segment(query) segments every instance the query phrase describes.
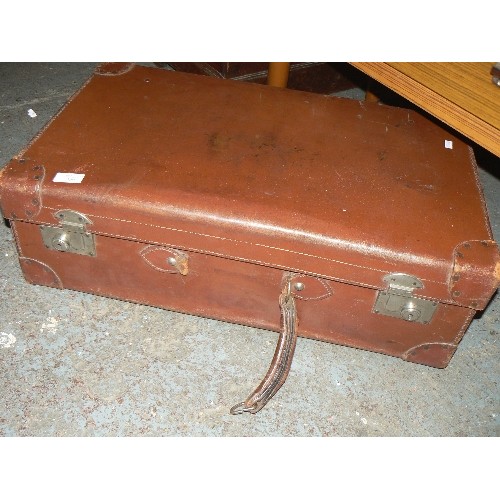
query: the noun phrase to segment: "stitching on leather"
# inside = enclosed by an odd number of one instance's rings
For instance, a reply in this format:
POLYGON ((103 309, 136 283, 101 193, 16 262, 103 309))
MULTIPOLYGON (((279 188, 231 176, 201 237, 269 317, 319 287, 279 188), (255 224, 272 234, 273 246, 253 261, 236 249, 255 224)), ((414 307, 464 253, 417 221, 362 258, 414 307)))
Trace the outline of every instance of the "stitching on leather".
MULTIPOLYGON (((448 285, 448 289, 450 294, 457 288, 460 283, 452 281, 451 277, 455 272, 457 261, 457 252, 460 247, 467 243, 472 243, 476 242, 481 243, 486 240, 469 240, 460 243, 453 249, 453 265, 449 276, 448 285)), ((468 297, 464 300, 453 300, 453 303, 460 305, 464 305, 469 302, 476 301, 484 301, 490 296, 486 295, 487 296, 473 297, 468 297)), ((495 243, 492 239, 492 243, 495 243)))
POLYGON ((453 342, 457 345, 463 336, 469 325, 476 311, 474 310, 470 310, 469 314, 467 315, 465 320, 462 326, 457 335, 454 339, 453 342))
MULTIPOLYGON (((305 270, 286 266, 280 266, 269 262, 252 259, 248 259, 241 257, 233 257, 229 255, 197 248, 182 245, 183 249, 194 252, 203 254, 212 255, 238 261, 264 265, 268 267, 273 267, 285 270, 288 270, 315 277, 328 279, 344 283, 364 286, 368 288, 377 289, 375 285, 359 282, 346 280, 332 276, 329 276, 321 274, 311 273, 305 270)), ((99 235, 123 238, 123 236, 111 234, 112 233, 98 232, 99 235)), ((164 243, 152 240, 148 240, 147 243, 159 245, 164 245, 164 243)), ((138 240, 129 240, 130 241, 142 242, 138 240)))
MULTIPOLYGON (((311 277, 321 278, 351 285, 357 285, 376 290, 380 289, 375 285, 352 280, 348 280, 329 275, 314 273, 301 269, 286 266, 282 266, 264 261, 247 259, 242 257, 234 257, 224 254, 182 245, 182 248, 186 250, 202 254, 212 255, 238 261, 263 265, 269 267, 296 272, 311 277)), ((437 301, 434 297, 419 294, 418 297, 430 300, 437 301)), ((100 232, 99 235, 124 238, 123 236, 115 235, 108 233, 100 232)), ((148 240, 148 243, 164 246, 164 243, 148 240)), ((132 241, 143 242, 138 240, 127 240, 132 241)))
POLYGON ((148 265, 161 272, 172 274, 179 274, 178 270, 160 268, 147 259, 147 255, 156 251, 160 251, 172 254, 172 255, 175 253, 164 247, 160 248, 155 246, 151 245, 139 251, 139 255, 145 260, 148 265))
MULTIPOLYGON (((210 255, 252 264, 258 264, 279 269, 288 270, 314 277, 336 281, 350 285, 359 285, 379 291, 379 287, 370 283, 364 283, 360 281, 348 280, 331 275, 321 274, 315 273, 294 267, 282 266, 273 263, 255 259, 247 259, 208 250, 180 245, 183 249, 203 254, 210 255)), ((347 265, 384 273, 388 273, 388 271, 383 271, 369 267, 365 267, 347 263, 338 260, 306 254, 292 250, 281 249, 276 247, 266 247, 268 248, 275 249, 298 254, 347 265)), ((111 217, 103 217, 99 215, 87 214, 90 217, 97 217, 103 219, 109 219, 121 222, 127 222, 149 226, 203 236, 205 235, 198 233, 194 233, 180 229, 169 228, 164 226, 157 226, 153 224, 144 224, 140 222, 135 222, 122 219, 115 219, 111 217)), ((127 236, 100 231, 96 234, 140 242, 148 243, 156 245, 165 246, 165 242, 150 240, 145 241, 137 239, 133 239, 127 236)), ((207 237, 220 239, 242 243, 247 243, 238 240, 233 240, 216 236, 206 235, 207 237)), ((427 280, 422 278, 421 281, 443 285, 448 285, 448 282, 434 281, 427 280)), ((434 297, 419 294, 418 296, 423 299, 436 300, 434 297)), ((264 247, 268 246, 258 243, 248 243, 250 245, 259 245, 264 247)), ((44 206, 50 210, 57 210, 55 208, 44 206)))
MULTIPOLYGON (((379 272, 388 273, 389 271, 353 264, 347 263, 337 260, 296 251, 273 246, 266 245, 261 243, 253 243, 241 240, 236 240, 229 238, 217 236, 180 229, 157 225, 138 222, 95 215, 89 215, 89 217, 94 217, 112 220, 119 222, 124 222, 158 228, 178 232, 216 239, 224 241, 230 241, 247 245, 258 246, 270 249, 277 250, 320 259, 363 269, 368 269, 379 272)), ((120 235, 114 235, 114 236, 124 238, 120 235)), ((47 208, 53 209, 49 207, 44 207, 47 208)))
MULTIPOLYGON (((324 294, 320 296, 314 297, 305 297, 293 291, 293 295, 299 299, 306 301, 317 300, 321 300, 333 295, 333 291, 330 286, 321 279, 319 278, 312 277, 314 279, 315 279, 321 283, 325 289, 327 293, 324 294)), ((304 277, 305 278, 311 278, 311 277, 306 274, 301 274, 293 277, 293 279, 304 277)))
POLYGON ((18 223, 13 220, 11 220, 11 228, 14 235, 14 237, 19 257, 20 258, 24 257, 24 256, 21 249, 20 241, 17 230, 16 225, 18 223))
POLYGON ((49 266, 45 263, 36 259, 31 258, 22 256, 24 257, 19 258, 20 261, 30 261, 35 262, 39 264, 45 268, 49 269, 52 274, 54 275, 57 280, 57 284, 59 289, 64 289, 64 287, 62 281, 56 272, 49 266))
POLYGON ((441 346, 448 346, 456 348, 457 346, 456 344, 452 344, 447 342, 424 342, 426 343, 419 344, 411 348, 404 352, 401 356, 403 360, 407 360, 411 353, 416 350, 421 348, 424 346, 436 345, 441 346))
MULTIPOLYGON (((337 263, 348 266, 355 267, 362 269, 367 269, 378 272, 389 274, 390 271, 348 263, 334 259, 319 256, 302 252, 267 245, 260 243, 254 243, 201 233, 163 226, 138 222, 122 219, 101 216, 93 214, 86 214, 92 218, 98 218, 120 222, 135 224, 178 232, 179 232, 226 241, 230 241, 247 245, 257 246, 266 248, 304 256, 337 263)), ((204 253, 210 253, 224 257, 231 258, 231 256, 223 254, 208 252, 204 250, 195 250, 204 253)), ((101 232, 100 234, 121 238, 129 238, 122 235, 118 235, 110 233, 105 233, 101 232)), ((421 281, 445 285, 449 284, 446 282, 437 282, 421 278, 421 281)), ((238 260, 244 260, 250 262, 261 262, 256 260, 242 259, 238 258, 238 260)), ((52 207, 44 206, 44 208, 51 210, 59 210, 52 207)), ((164 243, 158 242, 152 242, 160 245, 164 245, 164 243)))
POLYGON ((473 165, 473 172, 476 184, 478 191, 483 207, 483 217, 485 222, 485 226, 490 239, 492 241, 493 237, 488 216, 488 211, 484 196, 483 188, 478 175, 478 167, 477 163, 472 147, 468 146, 469 157, 471 162, 473 165))

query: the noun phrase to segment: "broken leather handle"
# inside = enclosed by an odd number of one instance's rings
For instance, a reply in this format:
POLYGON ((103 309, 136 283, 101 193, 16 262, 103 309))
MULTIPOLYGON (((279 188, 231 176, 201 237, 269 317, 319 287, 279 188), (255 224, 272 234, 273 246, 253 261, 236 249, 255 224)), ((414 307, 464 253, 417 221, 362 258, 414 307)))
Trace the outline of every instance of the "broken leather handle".
POLYGON ((267 373, 262 381, 254 391, 250 394, 246 400, 234 406, 230 410, 231 414, 235 415, 247 412, 254 414, 261 410, 270 400, 284 383, 288 375, 296 345, 297 335, 297 314, 294 296, 290 293, 290 283, 287 283, 279 298, 279 303, 281 310, 281 316, 282 326, 276 349, 270 366, 267 373))

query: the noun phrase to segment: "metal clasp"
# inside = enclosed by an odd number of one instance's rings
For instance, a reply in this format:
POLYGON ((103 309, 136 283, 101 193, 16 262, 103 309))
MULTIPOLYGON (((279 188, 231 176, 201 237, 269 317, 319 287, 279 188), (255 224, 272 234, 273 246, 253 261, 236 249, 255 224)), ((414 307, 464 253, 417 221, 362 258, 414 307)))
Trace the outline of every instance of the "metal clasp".
POLYGON ((86 226, 92 224, 89 218, 83 214, 70 210, 61 210, 54 215, 60 222, 60 226, 40 226, 40 229, 43 241, 46 247, 53 250, 95 257, 96 253, 95 239, 94 235, 87 231, 86 226))
POLYGON ((424 287, 422 281, 413 276, 400 273, 394 273, 385 276, 383 279, 388 286, 386 290, 378 292, 376 301, 373 308, 374 313, 402 319, 406 321, 427 324, 430 322, 438 306, 438 302, 413 296, 414 290, 420 289, 424 287))

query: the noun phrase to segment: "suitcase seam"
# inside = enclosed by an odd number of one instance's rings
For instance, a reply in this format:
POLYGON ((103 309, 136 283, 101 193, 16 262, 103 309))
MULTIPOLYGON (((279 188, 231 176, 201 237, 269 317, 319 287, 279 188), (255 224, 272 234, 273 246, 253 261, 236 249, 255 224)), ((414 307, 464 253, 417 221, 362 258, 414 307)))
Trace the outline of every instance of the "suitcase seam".
MULTIPOLYGON (((149 224, 135 221, 110 217, 106 217, 93 214, 87 214, 89 218, 98 218, 141 225, 151 227, 189 234, 237 243, 255 246, 258 246, 270 249, 282 251, 333 262, 335 262, 353 267, 357 267, 363 269, 367 269, 383 273, 388 273, 389 271, 350 263, 306 253, 268 245, 261 243, 254 243, 241 240, 236 240, 229 238, 175 228, 153 224, 149 224)), ((103 232, 101 231, 95 234, 105 235, 120 238, 124 238, 129 239, 126 236, 118 234, 103 232)), ((206 250, 196 249, 192 247, 189 249, 202 253, 208 253, 206 250)), ((167 245, 164 243, 152 240, 147 240, 159 245, 167 245)), ((229 258, 232 257, 228 254, 223 254, 217 253, 217 255, 229 258)), ((44 206, 44 208, 51 210, 59 210, 52 207, 44 206)), ((265 262, 255 260, 255 262, 265 262)))
MULTIPOLYGON (((367 269, 386 274, 391 271, 343 262, 338 260, 297 251, 267 245, 260 243, 255 243, 223 237, 211 235, 175 228, 121 219, 110 217, 106 217, 94 214, 86 214, 91 218, 97 218, 135 224, 163 229, 216 239, 223 240, 271 249, 318 259, 358 268, 363 269, 367 269)), ((271 267, 276 267, 276 265, 268 262, 258 260, 246 259, 242 257, 235 257, 230 255, 182 245, 182 247, 188 250, 200 253, 213 255, 240 261, 261 264, 271 267)), ((312 273, 302 269, 285 266, 280 266, 280 268, 293 270, 297 272, 324 277, 324 278, 346 283, 359 285, 374 289, 380 289, 377 285, 370 284, 352 280, 347 280, 332 276, 312 273)), ((130 239, 128 236, 100 231, 95 233, 105 236, 109 236, 119 238, 130 239)), ((449 282, 434 281, 422 278, 421 281, 447 286, 449 282)), ((169 245, 165 243, 151 240, 147 242, 162 246, 169 245)), ((47 206, 42 207, 51 210, 57 210, 59 209, 47 206)), ((421 295, 419 295, 423 298, 434 298, 421 295)), ((137 239, 133 241, 143 241, 137 239)))
MULTIPOLYGON (((288 249, 268 245, 261 243, 254 243, 241 240, 236 240, 229 238, 175 228, 153 224, 149 224, 135 221, 110 217, 106 217, 94 214, 86 214, 91 218, 97 218, 135 224, 189 234, 243 244, 262 247, 266 248, 304 256, 341 264, 362 269, 367 269, 382 273, 388 273, 392 271, 349 263, 338 260, 288 249)), ((129 238, 126 236, 112 233, 97 232, 95 233, 119 238, 129 238)), ((426 282, 447 285, 447 282, 434 281, 422 278, 421 280, 426 282)), ((197 249, 191 247, 190 249, 202 253, 209 253, 205 250, 197 249)), ((245 259, 250 262, 261 262, 268 265, 272 264, 261 261, 245 259)), ((231 258, 229 254, 221 254, 217 253, 216 255, 231 258)), ((165 243, 149 240, 153 243, 160 245, 165 245, 165 243)), ((44 206, 47 210, 59 210, 52 207, 44 206)), ((352 281, 355 283, 362 284, 364 283, 352 281)), ((306 271, 301 271, 305 273, 306 271)))
POLYGON ((466 317, 463 324, 455 338, 453 340, 454 344, 457 346, 463 336, 469 325, 472 319, 472 318, 476 312, 474 309, 471 309, 469 313, 466 317))
MULTIPOLYGON (((309 276, 313 276, 343 283, 363 286, 370 289, 379 290, 380 288, 375 285, 352 280, 348 280, 336 277, 336 276, 312 273, 303 269, 287 266, 279 266, 265 261, 248 259, 241 257, 235 257, 230 255, 183 245, 181 247, 186 250, 198 253, 220 257, 238 261, 264 265, 268 267, 294 271, 309 276)), ((141 240, 132 240, 128 238, 129 241, 134 241, 142 243, 153 244, 163 246, 167 245, 165 243, 152 240, 145 241, 141 240)), ((125 238, 124 236, 111 233, 99 232, 98 235, 121 238, 125 238)), ((419 294, 419 297, 431 300, 437 300, 433 297, 419 294)), ((432 283, 446 285, 446 283, 436 282, 432 282, 429 280, 423 280, 432 283)), ((333 260, 320 257, 317 257, 327 260, 333 260)), ((340 261, 333 261, 336 262, 343 263, 340 261)))
POLYGON ((18 252, 19 258, 24 257, 20 243, 20 241, 16 227, 16 221, 11 221, 11 228, 13 232, 16 245, 18 252))
POLYGON ((490 240, 494 240, 489 219, 487 206, 485 200, 484 194, 480 180, 478 174, 478 166, 472 147, 468 145, 468 151, 470 160, 473 166, 472 170, 474 175, 476 185, 480 199, 482 203, 483 213, 483 219, 485 223, 485 227, 489 236, 490 240))

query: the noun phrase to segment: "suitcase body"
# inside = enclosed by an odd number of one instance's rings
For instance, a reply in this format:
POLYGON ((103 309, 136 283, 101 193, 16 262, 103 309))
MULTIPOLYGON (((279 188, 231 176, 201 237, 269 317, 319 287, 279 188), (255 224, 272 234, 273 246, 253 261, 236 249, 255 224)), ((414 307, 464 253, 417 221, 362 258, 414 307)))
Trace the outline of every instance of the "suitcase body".
POLYGON ((296 305, 297 335, 395 356, 442 369, 447 365, 476 311, 485 308, 500 281, 499 249, 493 240, 471 148, 413 111, 281 89, 129 65, 102 65, 43 131, 0 172, 0 205, 4 216, 11 222, 25 279, 35 284, 72 289, 276 331, 284 329, 278 299, 286 286, 296 305))

